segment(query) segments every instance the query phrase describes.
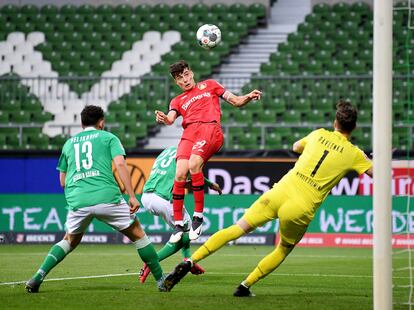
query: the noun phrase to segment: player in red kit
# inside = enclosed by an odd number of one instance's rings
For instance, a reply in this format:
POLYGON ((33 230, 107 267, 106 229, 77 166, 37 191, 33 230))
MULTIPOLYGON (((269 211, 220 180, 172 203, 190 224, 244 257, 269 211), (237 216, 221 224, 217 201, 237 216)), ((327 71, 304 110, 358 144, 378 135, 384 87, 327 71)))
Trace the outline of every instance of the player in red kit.
POLYGON ((215 153, 219 151, 223 143, 223 134, 220 122, 221 114, 219 99, 220 97, 235 107, 242 107, 252 100, 260 100, 261 93, 258 89, 242 96, 237 96, 228 91, 215 80, 207 80, 196 83, 191 69, 185 61, 180 61, 170 65, 170 73, 178 86, 182 89, 183 93, 172 99, 169 106, 169 110, 167 114, 161 111, 155 111, 157 122, 167 125, 172 125, 179 115, 183 117, 182 125, 184 129, 176 155, 177 165, 173 189, 173 205, 175 225, 174 231, 170 238, 170 242, 178 242, 184 233, 183 212, 183 205, 186 181, 188 173, 190 173, 192 189, 194 194, 195 208, 189 235, 191 240, 195 240, 201 235, 202 229, 204 201, 204 176, 202 170, 203 166, 215 153))

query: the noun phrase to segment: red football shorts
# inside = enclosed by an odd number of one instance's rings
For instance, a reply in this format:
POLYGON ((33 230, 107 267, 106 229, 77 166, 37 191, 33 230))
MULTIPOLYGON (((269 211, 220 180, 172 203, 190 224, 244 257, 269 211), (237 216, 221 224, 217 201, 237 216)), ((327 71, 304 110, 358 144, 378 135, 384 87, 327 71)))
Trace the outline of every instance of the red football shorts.
POLYGON ((192 153, 201 156, 205 162, 217 152, 219 151, 223 144, 224 139, 221 127, 218 123, 204 123, 198 122, 196 123, 192 123, 187 126, 184 131, 177 149, 176 159, 189 159, 192 153))

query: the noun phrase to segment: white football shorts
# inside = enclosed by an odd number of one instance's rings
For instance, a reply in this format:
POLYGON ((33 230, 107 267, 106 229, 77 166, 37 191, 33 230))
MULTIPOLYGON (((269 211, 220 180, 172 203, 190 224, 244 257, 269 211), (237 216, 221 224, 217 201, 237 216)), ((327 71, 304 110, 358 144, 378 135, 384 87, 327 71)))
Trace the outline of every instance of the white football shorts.
POLYGON ((135 219, 135 214, 130 214, 130 208, 123 198, 119 204, 100 204, 92 206, 80 208, 75 211, 73 210, 69 210, 65 225, 67 233, 74 234, 83 233, 87 228, 93 219, 95 218, 107 224, 117 230, 121 231, 129 227, 135 219))
MULTIPOLYGON (((174 221, 173 208, 172 203, 154 193, 143 193, 141 197, 142 206, 147 210, 154 215, 162 217, 167 224, 172 228, 175 226, 174 221)), ((183 208, 183 215, 184 227, 191 223, 189 214, 185 208, 183 208)))

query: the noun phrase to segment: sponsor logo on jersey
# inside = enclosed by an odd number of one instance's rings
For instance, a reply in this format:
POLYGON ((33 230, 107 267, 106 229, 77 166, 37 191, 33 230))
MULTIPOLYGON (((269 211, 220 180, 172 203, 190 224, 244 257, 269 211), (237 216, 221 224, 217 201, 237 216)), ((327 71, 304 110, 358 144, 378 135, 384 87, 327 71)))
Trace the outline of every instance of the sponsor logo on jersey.
POLYGON ((184 111, 186 111, 190 105, 198 100, 202 99, 204 97, 208 98, 212 96, 211 95, 209 92, 206 92, 204 93, 193 97, 187 101, 181 106, 184 111))
POLYGON ((205 83, 200 83, 200 85, 199 83, 197 87, 201 90, 205 89, 207 86, 207 84, 205 83))

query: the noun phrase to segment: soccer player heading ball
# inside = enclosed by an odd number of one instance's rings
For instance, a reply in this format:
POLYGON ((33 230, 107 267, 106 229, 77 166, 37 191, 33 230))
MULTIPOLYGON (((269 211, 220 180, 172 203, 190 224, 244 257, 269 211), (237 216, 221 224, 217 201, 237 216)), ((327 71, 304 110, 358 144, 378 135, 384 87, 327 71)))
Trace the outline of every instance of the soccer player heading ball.
POLYGON ((195 204, 193 219, 189 234, 190 240, 195 240, 200 236, 202 231, 204 200, 204 176, 202 170, 204 164, 223 146, 223 134, 220 122, 221 112, 219 98, 220 97, 235 107, 242 107, 251 101, 260 99, 261 93, 258 89, 242 96, 237 96, 228 91, 215 80, 207 80, 196 83, 194 79, 194 74, 189 66, 185 61, 180 61, 170 65, 170 73, 178 86, 182 89, 183 93, 172 99, 169 106, 169 110, 167 114, 161 111, 155 111, 157 122, 167 125, 172 125, 179 115, 183 117, 182 125, 184 129, 176 155, 177 165, 173 189, 173 203, 175 226, 174 231, 170 238, 170 242, 178 242, 184 233, 183 218, 183 204, 187 174, 190 172, 195 204))

